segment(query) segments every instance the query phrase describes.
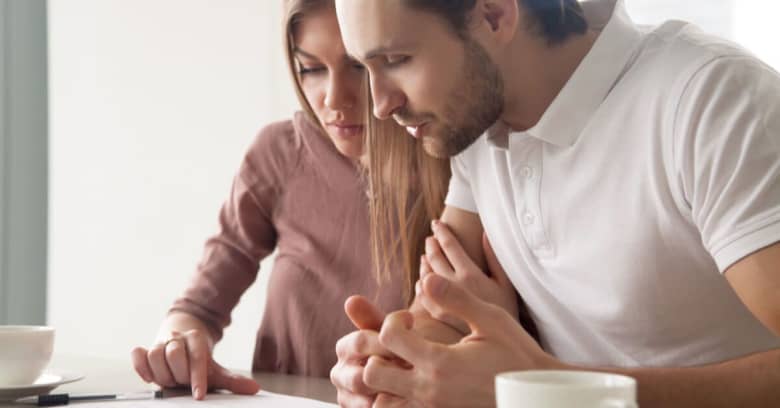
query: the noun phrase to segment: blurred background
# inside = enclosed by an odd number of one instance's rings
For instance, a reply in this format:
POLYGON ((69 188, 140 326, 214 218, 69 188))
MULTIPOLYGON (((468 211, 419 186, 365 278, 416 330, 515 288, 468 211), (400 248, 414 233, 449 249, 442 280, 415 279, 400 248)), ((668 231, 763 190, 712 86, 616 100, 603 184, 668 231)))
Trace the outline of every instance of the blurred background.
MULTIPOLYGON (((0 324, 48 324, 57 328, 56 353, 127 360, 132 346, 149 344, 172 299, 180 293, 196 266, 205 238, 216 231, 217 214, 244 151, 260 126, 289 117, 297 105, 282 57, 281 0, 0 0, 0 324)), ((673 18, 695 22, 705 30, 739 42, 776 68, 780 66, 779 25, 780 5, 770 0, 625 0, 630 13, 637 22, 652 24, 673 18)), ((233 313, 234 322, 216 350, 216 358, 228 367, 249 369, 256 330, 262 316, 269 259, 262 264, 261 276, 233 313)))

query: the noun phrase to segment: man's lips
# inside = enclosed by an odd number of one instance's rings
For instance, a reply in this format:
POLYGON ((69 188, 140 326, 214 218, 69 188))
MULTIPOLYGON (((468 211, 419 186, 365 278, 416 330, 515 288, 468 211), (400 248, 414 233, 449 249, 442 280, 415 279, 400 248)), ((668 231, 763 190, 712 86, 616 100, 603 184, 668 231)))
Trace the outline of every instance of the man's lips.
POLYGON ((423 122, 425 123, 415 124, 417 125, 402 124, 400 125, 405 126, 405 127, 408 133, 412 136, 416 138, 420 138, 423 134, 424 129, 427 124, 427 122, 423 122))

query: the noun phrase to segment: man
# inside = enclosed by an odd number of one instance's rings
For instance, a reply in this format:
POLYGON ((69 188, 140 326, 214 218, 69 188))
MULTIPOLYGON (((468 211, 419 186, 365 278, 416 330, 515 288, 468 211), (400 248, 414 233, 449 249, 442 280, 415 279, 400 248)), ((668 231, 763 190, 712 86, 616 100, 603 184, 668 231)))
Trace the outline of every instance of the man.
POLYGON ((360 329, 342 340, 337 348, 340 359, 331 376, 343 406, 492 406, 493 377, 498 371, 545 368, 607 370, 637 377, 641 407, 775 406, 780 399, 780 101, 780 80, 776 72, 734 45, 702 33, 688 24, 672 22, 650 29, 637 27, 629 20, 621 0, 578 2, 569 0, 335 0, 347 51, 365 65, 370 75, 375 116, 397 120, 435 156, 453 156, 453 176, 443 217, 452 231, 441 224, 433 226, 438 245, 431 243, 413 312, 400 311, 385 318, 378 336, 379 317, 364 300, 352 300, 346 309, 360 329), (483 228, 507 276, 525 300, 538 327, 544 352, 506 312, 478 298, 462 276, 478 282, 480 270, 470 261, 483 228), (453 345, 442 345, 417 334, 417 322, 426 318, 419 309, 464 320, 472 332, 453 345))

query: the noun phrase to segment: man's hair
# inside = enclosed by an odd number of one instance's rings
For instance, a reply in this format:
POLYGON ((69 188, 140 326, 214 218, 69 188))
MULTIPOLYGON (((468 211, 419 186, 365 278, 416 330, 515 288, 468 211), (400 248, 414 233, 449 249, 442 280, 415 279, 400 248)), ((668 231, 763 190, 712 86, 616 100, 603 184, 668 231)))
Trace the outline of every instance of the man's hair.
MULTIPOLYGON (((588 25, 581 7, 577 0, 517 0, 519 6, 527 11, 529 27, 545 38, 552 45, 559 44, 567 39, 572 35, 582 34, 586 32, 588 25)), ((459 37, 465 38, 468 32, 469 14, 476 5, 476 0, 405 0, 408 6, 421 10, 431 12, 446 19, 459 37)))

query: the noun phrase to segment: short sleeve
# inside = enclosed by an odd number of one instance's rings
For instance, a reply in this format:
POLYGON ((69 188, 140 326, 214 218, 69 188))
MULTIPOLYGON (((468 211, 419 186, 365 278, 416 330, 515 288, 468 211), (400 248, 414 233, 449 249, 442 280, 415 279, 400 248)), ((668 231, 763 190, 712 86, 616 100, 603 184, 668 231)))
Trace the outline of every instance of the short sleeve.
POLYGON ((471 186, 467 164, 467 150, 451 160, 451 171, 452 175, 450 180, 448 193, 445 202, 447 206, 455 207, 470 212, 477 213, 477 208, 471 186))
POLYGON ((686 200, 690 206, 693 221, 699 230, 704 244, 722 272, 738 260, 780 240, 780 78, 776 72, 756 59, 748 56, 719 57, 703 66, 692 78, 681 97, 675 124, 675 159, 686 200))

